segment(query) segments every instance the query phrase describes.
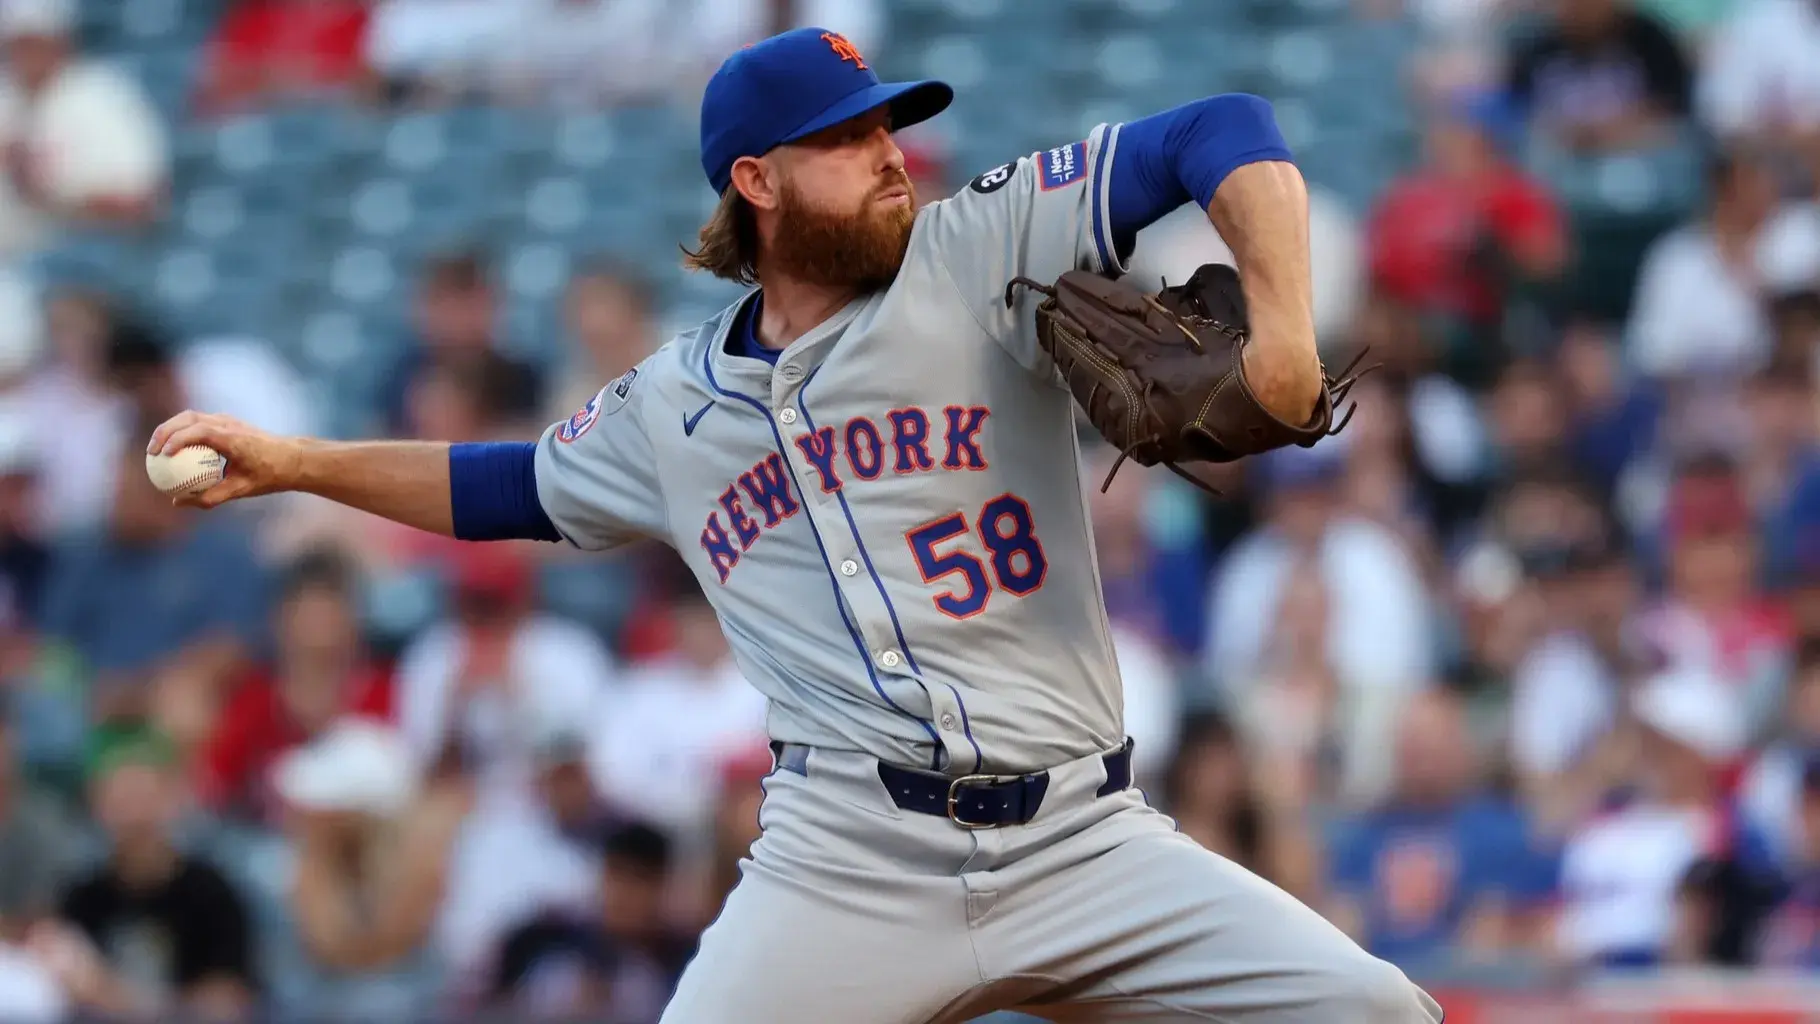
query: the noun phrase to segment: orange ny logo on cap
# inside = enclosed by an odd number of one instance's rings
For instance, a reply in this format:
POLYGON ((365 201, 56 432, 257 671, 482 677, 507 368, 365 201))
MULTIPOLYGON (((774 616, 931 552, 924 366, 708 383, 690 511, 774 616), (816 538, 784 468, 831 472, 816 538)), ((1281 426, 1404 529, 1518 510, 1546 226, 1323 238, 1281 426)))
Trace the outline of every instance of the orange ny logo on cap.
POLYGON ((852 61, 858 69, 864 70, 869 69, 863 57, 854 45, 841 34, 829 32, 823 32, 820 38, 828 43, 836 55, 843 61, 852 61))

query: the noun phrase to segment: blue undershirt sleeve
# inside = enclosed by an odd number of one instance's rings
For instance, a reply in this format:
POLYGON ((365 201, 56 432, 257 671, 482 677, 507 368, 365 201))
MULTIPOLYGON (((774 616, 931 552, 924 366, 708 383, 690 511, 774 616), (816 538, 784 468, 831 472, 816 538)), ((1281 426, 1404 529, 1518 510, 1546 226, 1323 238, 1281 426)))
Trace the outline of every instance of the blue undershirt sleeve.
POLYGON ((452 444, 449 453, 452 531, 457 539, 474 541, 524 539, 556 542, 562 538, 538 500, 534 462, 536 443, 494 442, 452 444))
POLYGON ((1270 103, 1252 94, 1232 93, 1203 98, 1120 126, 1110 173, 1108 208, 1113 241, 1122 257, 1131 253, 1138 232, 1189 201, 1206 210, 1220 184, 1234 170, 1248 163, 1270 160, 1292 161, 1292 155, 1277 126, 1270 103))

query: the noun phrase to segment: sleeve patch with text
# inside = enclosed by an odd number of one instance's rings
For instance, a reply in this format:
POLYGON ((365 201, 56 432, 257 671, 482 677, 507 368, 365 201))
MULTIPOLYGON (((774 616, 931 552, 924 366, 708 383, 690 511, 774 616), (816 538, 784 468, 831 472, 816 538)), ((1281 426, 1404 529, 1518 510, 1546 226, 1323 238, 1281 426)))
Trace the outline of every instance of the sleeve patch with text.
POLYGON ((1086 142, 1082 141, 1051 149, 1041 155, 1040 186, 1043 191, 1050 191, 1070 185, 1080 180, 1085 176, 1087 168, 1086 153, 1086 142))

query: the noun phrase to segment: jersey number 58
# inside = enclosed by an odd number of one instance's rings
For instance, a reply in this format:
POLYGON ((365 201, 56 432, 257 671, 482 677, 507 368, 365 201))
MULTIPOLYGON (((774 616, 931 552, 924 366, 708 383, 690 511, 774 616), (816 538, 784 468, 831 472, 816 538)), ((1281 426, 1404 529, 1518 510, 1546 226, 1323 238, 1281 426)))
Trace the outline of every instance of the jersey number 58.
POLYGON ((913 528, 904 534, 924 581, 931 583, 954 574, 961 574, 964 590, 954 587, 934 597, 933 604, 944 614, 957 619, 968 618, 985 610, 996 580, 997 588, 1021 598, 1042 586, 1047 566, 1042 546, 1035 535, 1031 509, 1023 499, 1008 493, 985 502, 971 527, 963 513, 956 512, 913 528), (964 539, 976 533, 988 556, 985 560, 965 549, 964 539), (960 541, 944 552, 938 549, 951 541, 960 541))

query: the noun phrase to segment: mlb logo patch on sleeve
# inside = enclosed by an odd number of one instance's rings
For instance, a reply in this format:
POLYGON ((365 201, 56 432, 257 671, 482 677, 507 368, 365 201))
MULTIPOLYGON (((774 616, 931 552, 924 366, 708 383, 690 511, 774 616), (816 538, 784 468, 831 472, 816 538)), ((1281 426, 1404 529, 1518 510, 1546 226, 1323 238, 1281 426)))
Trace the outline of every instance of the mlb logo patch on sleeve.
POLYGON ((613 414, 626 405, 633 383, 637 378, 638 370, 633 368, 605 387, 571 417, 562 423, 557 432, 557 439, 564 443, 573 443, 590 430, 601 416, 613 414))
POLYGON ((1044 191, 1050 191, 1070 185, 1082 179, 1086 172, 1086 142, 1082 141, 1065 146, 1050 149, 1040 157, 1040 188, 1044 191))

